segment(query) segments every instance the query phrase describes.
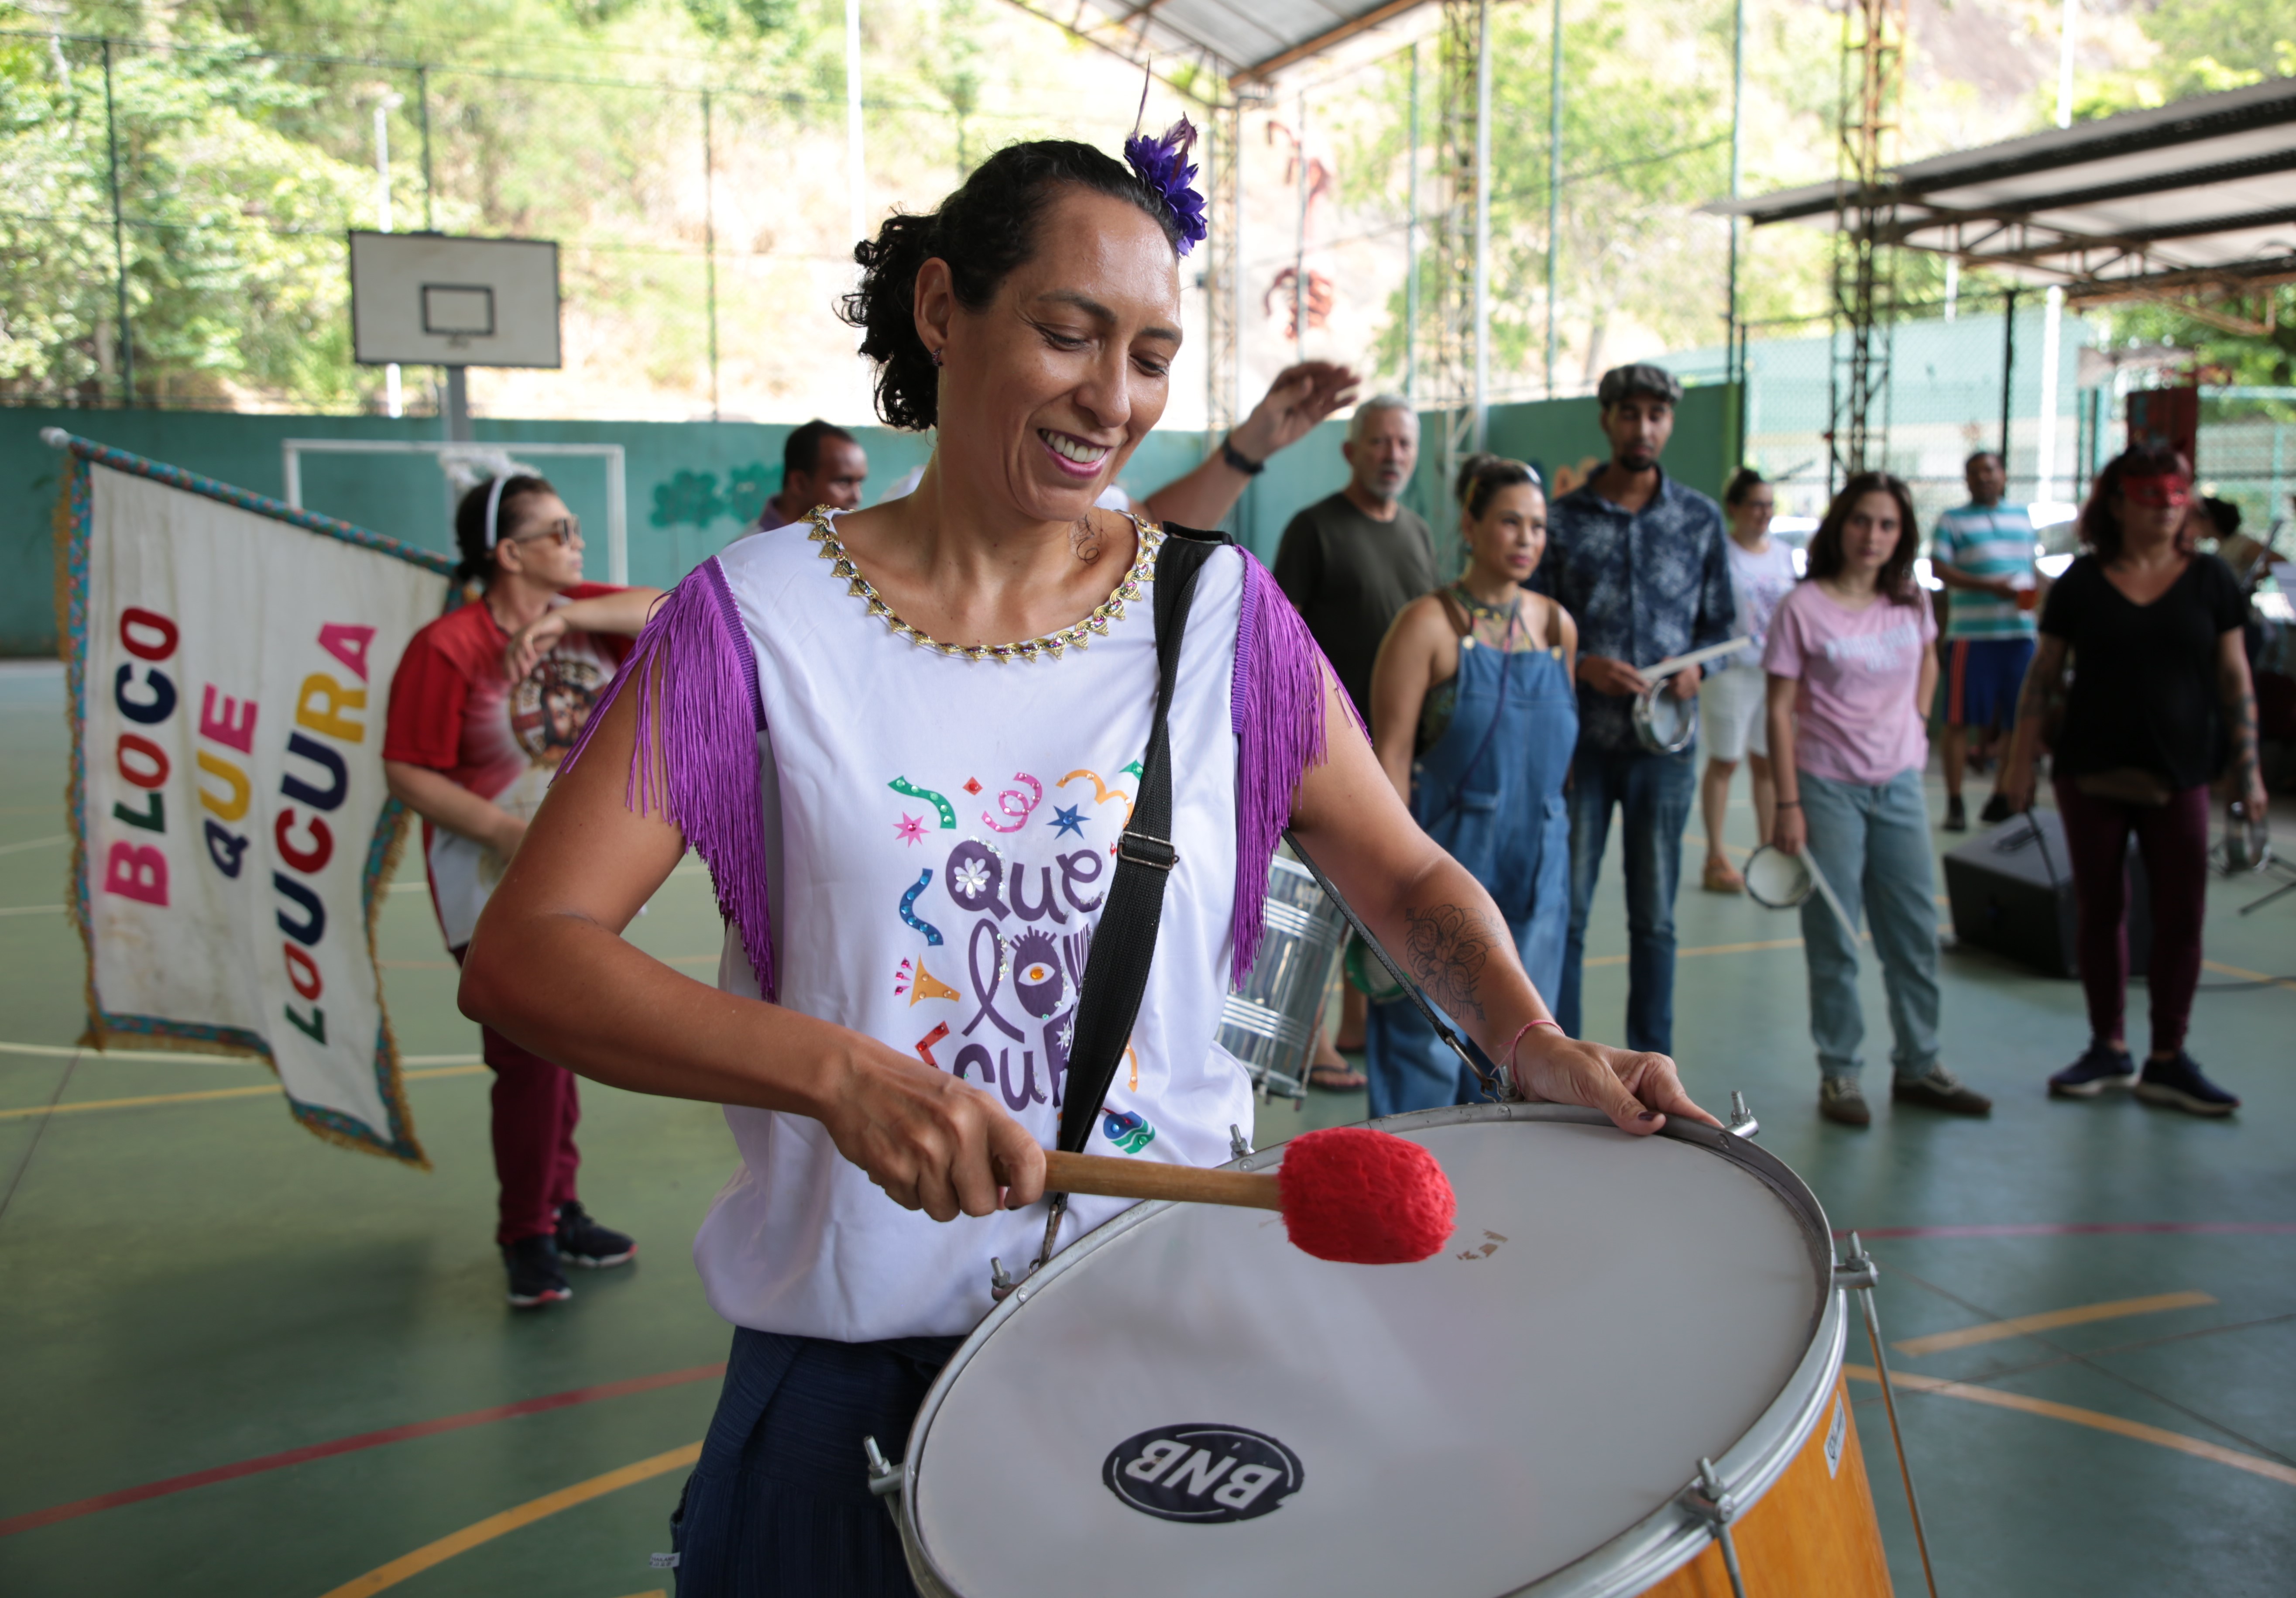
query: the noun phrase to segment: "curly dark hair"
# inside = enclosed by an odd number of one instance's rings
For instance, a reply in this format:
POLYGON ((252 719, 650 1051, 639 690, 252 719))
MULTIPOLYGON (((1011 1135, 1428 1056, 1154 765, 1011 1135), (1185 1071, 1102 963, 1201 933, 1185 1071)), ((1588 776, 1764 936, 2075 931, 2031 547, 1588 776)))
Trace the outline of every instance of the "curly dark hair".
POLYGON ((1525 463, 1488 453, 1477 453, 1462 463, 1455 484, 1455 496, 1471 519, 1480 522, 1500 489, 1527 484, 1545 491, 1538 473, 1525 463))
POLYGON ((1742 467, 1734 472, 1726 484, 1723 496, 1723 504, 1734 508, 1743 503, 1747 496, 1754 488, 1765 486, 1767 481, 1758 470, 1751 467, 1742 467))
MULTIPOLYGON (((490 579, 496 567, 493 553, 486 543, 486 511, 493 483, 491 479, 467 491, 457 506, 455 517, 455 541, 461 560, 454 577, 457 583, 490 579)), ((547 479, 536 475, 516 474, 506 479, 496 512, 497 542, 514 535, 520 520, 516 507, 522 499, 558 492, 547 479)))
POLYGON ((1010 273, 1033 257, 1039 223, 1058 186, 1072 184, 1130 203, 1157 222, 1177 259, 1178 231, 1162 198, 1120 161, 1084 143, 1043 139, 1013 144, 993 154, 929 216, 895 214, 888 218, 875 238, 857 243, 853 258, 863 267, 861 284, 840 302, 840 317, 862 332, 860 352, 875 365, 875 409, 890 427, 923 431, 938 423, 938 377, 929 352, 915 330, 914 294, 918 271, 927 259, 940 258, 949 266, 955 299, 976 313, 988 305, 1010 273))
POLYGON ((2180 453, 2164 445, 2142 444, 2130 447, 2107 463, 2098 474, 2077 521, 2079 540, 2094 551, 2100 563, 2108 563, 2119 557, 2124 538, 2118 507, 2125 478, 2131 477, 2177 476, 2191 480, 2192 465, 2180 453))
POLYGON ((1898 605, 1915 604, 1919 591, 1911 575, 1919 541, 1917 521, 1910 489, 1901 479, 1886 471, 1866 471, 1851 476, 1832 502, 1808 547, 1806 580, 1836 577, 1846 564, 1843 542, 1847 521, 1861 499, 1873 492, 1887 493, 1895 499, 1900 514, 1900 534, 1895 549, 1876 575, 1875 589, 1898 605))

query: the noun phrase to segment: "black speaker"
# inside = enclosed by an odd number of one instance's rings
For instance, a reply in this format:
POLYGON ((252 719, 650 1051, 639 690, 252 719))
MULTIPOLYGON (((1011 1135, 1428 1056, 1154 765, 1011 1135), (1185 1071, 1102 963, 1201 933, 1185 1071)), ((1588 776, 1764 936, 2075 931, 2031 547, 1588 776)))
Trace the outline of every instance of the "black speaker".
MULTIPOLYGON (((2058 977, 2078 975, 2075 891, 2062 823, 2056 812, 2038 809, 2010 820, 1949 851, 1944 857, 1944 872, 1956 942, 1982 948, 2058 977)), ((2128 852, 2128 933, 2131 975, 2147 971, 2150 938, 2149 889, 2143 863, 2132 837, 2128 852)))

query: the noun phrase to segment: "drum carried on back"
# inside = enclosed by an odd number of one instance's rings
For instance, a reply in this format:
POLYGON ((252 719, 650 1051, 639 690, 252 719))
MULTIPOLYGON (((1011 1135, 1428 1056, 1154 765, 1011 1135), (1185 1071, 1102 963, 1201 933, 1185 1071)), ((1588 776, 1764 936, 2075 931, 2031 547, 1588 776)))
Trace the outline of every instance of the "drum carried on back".
POLYGON ((1273 1092, 1294 1099, 1304 1097, 1318 1026, 1323 1014, 1334 962, 1348 930, 1341 912, 1322 890, 1306 867, 1280 854, 1271 858, 1269 885, 1264 910, 1266 934, 1244 987, 1226 997, 1217 1037, 1220 1045, 1243 1063, 1263 1097, 1273 1092))
MULTIPOLYGON (((1059 1254, 988 1315, 938 1379, 914 1423, 902 1464, 885 1467, 914 1580, 928 1598, 1206 1598, 1299 1593, 1456 1597, 1730 1594, 1849 1595, 1889 1594, 1889 1577, 1842 1373, 1847 1312, 1821 1208, 1788 1168, 1740 1137, 1677 1119, 1654 1138, 1630 1140, 1593 1110, 1502 1103, 1427 1110, 1375 1123, 1433 1151, 1458 1195, 1458 1227, 1445 1251, 1414 1266, 1363 1266, 1320 1262, 1290 1245, 1275 1215, 1208 1206, 1142 1204, 1059 1254)), ((1235 1169, 1275 1168, 1281 1147, 1238 1160, 1235 1169)))

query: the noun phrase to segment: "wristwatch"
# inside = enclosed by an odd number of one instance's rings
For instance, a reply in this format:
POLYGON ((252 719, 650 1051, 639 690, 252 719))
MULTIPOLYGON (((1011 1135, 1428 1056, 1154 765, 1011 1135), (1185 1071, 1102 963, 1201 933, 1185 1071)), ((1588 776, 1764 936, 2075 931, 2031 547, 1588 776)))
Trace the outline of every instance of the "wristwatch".
POLYGON ((1246 476, 1257 476, 1265 470, 1265 461, 1254 461, 1242 455, 1234 446, 1232 437, 1223 439, 1220 448, 1223 460, 1229 467, 1246 476))

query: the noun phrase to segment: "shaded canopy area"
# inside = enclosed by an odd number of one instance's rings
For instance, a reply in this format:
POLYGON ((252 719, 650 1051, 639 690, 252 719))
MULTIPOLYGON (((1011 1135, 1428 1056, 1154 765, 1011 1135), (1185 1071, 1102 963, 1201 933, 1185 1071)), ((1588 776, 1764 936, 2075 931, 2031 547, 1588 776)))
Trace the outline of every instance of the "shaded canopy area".
POLYGON ((2073 302, 2221 293, 2296 278, 2296 79, 2280 78, 1917 161, 1892 170, 1876 192, 1862 196, 1836 182, 1710 203, 1705 209, 1763 224, 1795 221, 1832 228, 1844 211, 1872 215, 1874 242, 1956 257, 1964 266, 1989 267, 2016 278, 2062 286, 2073 302))
POLYGON ((1249 84, 1314 55, 1365 29, 1413 9, 1423 0, 1390 0, 1370 4, 1340 0, 1017 0, 1024 8, 1059 23, 1074 33, 1146 66, 1153 56, 1192 58, 1220 78, 1238 85, 1249 84))

